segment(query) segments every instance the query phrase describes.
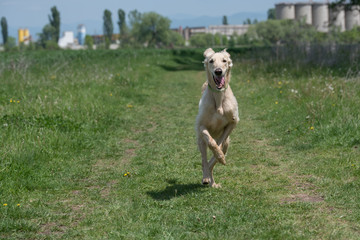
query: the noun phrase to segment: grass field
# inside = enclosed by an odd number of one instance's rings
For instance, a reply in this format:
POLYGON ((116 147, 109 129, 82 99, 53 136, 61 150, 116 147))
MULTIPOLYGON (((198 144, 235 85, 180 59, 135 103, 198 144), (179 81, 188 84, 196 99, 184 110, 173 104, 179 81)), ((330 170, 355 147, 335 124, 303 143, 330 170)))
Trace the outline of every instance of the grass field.
POLYGON ((201 86, 205 79, 202 62, 202 50, 172 52, 168 50, 126 50, 122 51, 62 51, 11 53, 1 53, 0 72, 0 239, 360 239, 360 81, 358 72, 343 67, 333 68, 301 66, 290 63, 270 63, 233 54, 234 66, 231 86, 239 103, 240 121, 233 133, 226 166, 215 166, 215 181, 223 184, 221 189, 202 187, 201 158, 196 146, 194 123, 197 112, 201 86))

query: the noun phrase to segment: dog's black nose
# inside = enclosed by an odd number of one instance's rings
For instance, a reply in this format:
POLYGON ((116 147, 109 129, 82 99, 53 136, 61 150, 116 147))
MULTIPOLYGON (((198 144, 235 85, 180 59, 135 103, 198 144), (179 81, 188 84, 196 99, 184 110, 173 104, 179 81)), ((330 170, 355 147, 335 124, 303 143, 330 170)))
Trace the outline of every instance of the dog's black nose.
POLYGON ((220 76, 222 73, 222 69, 219 68, 215 70, 215 74, 218 76, 220 76))

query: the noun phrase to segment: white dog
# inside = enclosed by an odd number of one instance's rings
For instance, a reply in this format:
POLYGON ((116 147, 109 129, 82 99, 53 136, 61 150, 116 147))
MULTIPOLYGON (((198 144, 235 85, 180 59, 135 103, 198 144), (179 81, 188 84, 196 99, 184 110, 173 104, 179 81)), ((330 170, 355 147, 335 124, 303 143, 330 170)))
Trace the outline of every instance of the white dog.
POLYGON ((198 145, 202 158, 202 165, 203 175, 202 184, 214 187, 220 187, 220 185, 215 183, 213 176, 213 169, 218 160, 222 164, 226 165, 225 156, 230 142, 229 135, 235 127, 239 120, 238 111, 238 104, 229 85, 231 75, 232 61, 229 54, 225 50, 216 53, 210 48, 204 52, 205 61, 203 62, 206 70, 207 80, 203 86, 203 93, 199 105, 199 112, 197 116, 195 129, 197 134, 197 139, 198 145), (213 155, 209 163, 207 159, 207 147, 212 151, 213 155))

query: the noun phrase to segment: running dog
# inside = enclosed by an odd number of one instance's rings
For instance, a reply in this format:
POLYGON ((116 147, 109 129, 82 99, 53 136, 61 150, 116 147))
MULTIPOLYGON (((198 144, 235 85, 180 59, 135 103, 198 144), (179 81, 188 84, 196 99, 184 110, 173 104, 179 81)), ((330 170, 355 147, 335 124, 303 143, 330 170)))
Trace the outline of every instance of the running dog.
POLYGON ((209 47, 204 53, 205 58, 204 63, 207 79, 202 88, 203 92, 199 104, 199 111, 196 120, 195 128, 197 136, 197 142, 200 153, 201 151, 203 177, 202 184, 214 187, 220 187, 220 185, 215 183, 213 176, 213 169, 216 163, 219 162, 224 165, 226 164, 225 155, 228 149, 230 140, 229 136, 239 121, 238 104, 236 99, 229 85, 231 76, 232 61, 229 54, 225 49, 220 52, 216 52, 209 47), (207 147, 212 151, 213 156, 208 162, 207 155, 207 147))

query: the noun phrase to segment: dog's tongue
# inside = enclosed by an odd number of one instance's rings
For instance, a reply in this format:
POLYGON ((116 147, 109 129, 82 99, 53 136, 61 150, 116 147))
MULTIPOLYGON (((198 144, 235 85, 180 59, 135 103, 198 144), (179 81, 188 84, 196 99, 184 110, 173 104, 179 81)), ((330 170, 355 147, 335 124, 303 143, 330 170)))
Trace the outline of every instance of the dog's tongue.
POLYGON ((216 76, 215 78, 215 82, 217 86, 218 89, 221 89, 225 84, 225 78, 222 76, 216 76))

